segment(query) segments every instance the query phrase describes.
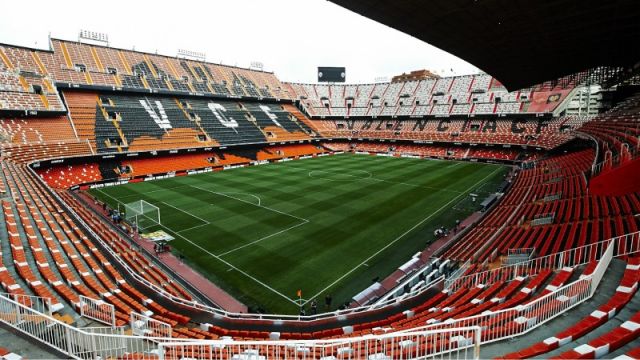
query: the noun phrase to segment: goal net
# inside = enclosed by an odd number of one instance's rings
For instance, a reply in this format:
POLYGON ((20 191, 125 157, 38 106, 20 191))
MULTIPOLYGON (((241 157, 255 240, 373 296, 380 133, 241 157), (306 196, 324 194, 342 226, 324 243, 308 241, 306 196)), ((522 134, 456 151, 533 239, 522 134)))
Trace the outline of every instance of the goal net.
POLYGON ((135 225, 138 230, 144 230, 161 224, 160 217, 160 211, 158 207, 143 200, 141 200, 131 203, 125 204, 125 219, 130 223, 135 225))

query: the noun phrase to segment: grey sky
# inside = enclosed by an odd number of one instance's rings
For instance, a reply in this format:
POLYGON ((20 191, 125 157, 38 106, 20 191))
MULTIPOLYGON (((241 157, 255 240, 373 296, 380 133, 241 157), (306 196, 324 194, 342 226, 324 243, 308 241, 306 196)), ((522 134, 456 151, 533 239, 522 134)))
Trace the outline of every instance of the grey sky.
POLYGON ((0 26, 0 42, 48 49, 48 33, 57 38, 76 40, 80 29, 103 32, 109 35, 111 46, 174 55, 178 48, 206 53, 208 61, 246 67, 253 61, 263 62, 266 70, 274 71, 282 81, 316 82, 316 66, 347 66, 347 82, 372 82, 375 77, 389 77, 404 72, 426 68, 450 76, 452 67, 457 75, 478 72, 475 67, 451 55, 412 37, 351 12, 325 0, 183 0, 171 2, 140 0, 83 1, 79 0, 61 1, 23 0, 6 2, 2 5, 4 14, 15 14, 19 16, 4 16, 0 26))

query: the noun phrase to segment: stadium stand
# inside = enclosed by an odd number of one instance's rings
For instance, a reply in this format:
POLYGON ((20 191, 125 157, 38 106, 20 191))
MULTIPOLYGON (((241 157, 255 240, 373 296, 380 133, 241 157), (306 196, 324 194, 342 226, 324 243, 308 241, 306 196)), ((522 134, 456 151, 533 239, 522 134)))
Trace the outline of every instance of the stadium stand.
MULTIPOLYGON (((638 154, 640 96, 636 94, 595 118, 561 115, 563 105, 580 81, 551 82, 509 93, 497 80, 485 74, 374 84, 284 84, 271 73, 140 52, 52 39, 50 52, 0 44, 0 142, 2 151, 0 185, 1 220, 0 281, 5 292, 18 302, 23 313, 36 310, 36 299, 48 299, 46 317, 24 319, 42 324, 44 319, 76 326, 87 310, 85 297, 113 307, 113 326, 134 330, 130 315, 135 312, 167 325, 174 339, 237 341, 238 345, 215 343, 222 358, 244 359, 256 354, 278 359, 298 356, 348 358, 353 354, 372 354, 368 359, 386 359, 398 354, 411 357, 419 352, 451 351, 469 346, 476 340, 469 330, 418 346, 414 340, 387 343, 382 336, 471 325, 477 326, 478 341, 486 343, 525 333, 587 301, 608 272, 611 261, 624 265, 624 272, 611 299, 552 336, 502 356, 509 359, 542 356, 566 358, 607 356, 632 344, 640 334, 640 319, 631 304, 637 301, 640 272, 638 228, 640 224, 640 194, 603 195, 590 193, 590 178, 635 160, 638 154), (132 226, 121 228, 108 218, 108 212, 76 189, 106 182, 139 181, 154 174, 186 175, 189 170, 215 169, 346 152, 477 161, 499 161, 515 165, 496 203, 472 226, 444 246, 427 270, 434 275, 450 275, 437 291, 417 300, 405 295, 392 310, 336 313, 305 319, 266 314, 230 314, 204 303, 198 290, 137 245, 132 226), (343 346, 320 351, 294 341, 332 339, 343 346), (527 260, 514 266, 511 255, 527 253, 527 260), (461 264, 456 277, 446 270, 446 263, 461 264), (276 345, 265 345, 264 340, 293 340, 276 345), (625 318, 620 324, 611 322, 617 315, 625 318), (591 142, 578 137, 579 133, 595 140, 591 142)), ((165 358, 212 358, 212 347, 185 348, 179 344, 168 347, 165 358)), ((111 358, 158 358, 156 342, 151 340, 143 348, 119 350, 111 358)), ((8 324, 15 319, 2 312, 0 320, 8 324)), ((629 349, 626 356, 638 357, 638 349, 629 349)), ((156 328, 147 336, 166 336, 156 328)))
POLYGON ((77 140, 70 122, 66 116, 61 116, 52 118, 18 118, 0 119, 0 133, 2 134, 3 142, 17 144, 24 144, 43 143, 71 141, 77 140))
POLYGON ((334 151, 344 151, 376 153, 393 154, 398 156, 409 155, 446 159, 473 159, 494 160, 513 161, 517 160, 526 161, 530 161, 535 159, 537 152, 511 149, 466 147, 456 146, 430 145, 413 145, 390 143, 356 142, 351 142, 337 141, 335 142, 326 142, 322 143, 323 146, 334 151))
POLYGON ((66 110, 49 74, 40 57, 44 52, 31 49, 0 45, 0 79, 3 83, 0 87, 0 109, 9 110, 52 111, 60 112, 66 110))
POLYGON ((549 113, 554 111, 570 93, 575 84, 567 83, 563 86, 553 87, 549 84, 544 84, 535 89, 525 89, 515 92, 509 92, 490 76, 485 74, 472 75, 415 81, 357 85, 285 84, 291 94, 303 104, 305 110, 313 117, 368 117, 389 118, 399 116, 429 116, 506 114, 529 113, 549 113))
MULTIPOLYGON (((504 358, 511 359, 524 358, 528 358, 542 355, 555 349, 583 337, 606 323, 622 310, 629 301, 635 296, 640 278, 639 266, 640 262, 640 258, 636 257, 629 259, 625 269, 623 277, 613 297, 606 303, 577 323, 571 326, 554 336, 537 343, 526 349, 522 349, 514 353, 505 354, 504 358)), ((604 348, 599 349, 597 356, 601 357, 615 350, 628 341, 629 335, 633 335, 634 329, 629 333, 625 334, 618 334, 617 341, 604 348)), ((576 358, 584 356, 596 355, 595 350, 591 353, 579 354, 576 350, 571 350, 564 354, 576 358)), ((613 334, 609 333, 602 336, 602 340, 594 339, 594 344, 601 343, 603 339, 609 338, 613 334)), ((612 332, 623 332, 627 328, 623 328, 612 332)), ((624 326, 634 325, 629 323, 624 326)))
MULTIPOLYGON (((65 302, 79 311, 80 295, 95 299, 102 299, 117 308, 116 317, 120 326, 127 322, 132 311, 149 314, 162 318, 167 315, 185 321, 183 317, 169 313, 159 305, 150 303, 148 298, 130 288, 112 265, 110 265, 87 236, 83 234, 66 213, 62 211, 30 173, 26 172, 22 166, 9 163, 3 170, 16 203, 15 208, 8 203, 3 203, 5 217, 20 219, 17 226, 25 231, 16 231, 12 241, 15 259, 21 259, 19 272, 36 294, 58 300, 52 303, 52 311, 61 311, 65 302), (33 267, 37 267, 40 276, 34 275, 33 267), (115 281, 104 274, 110 274, 115 281), (30 246, 24 246, 26 241, 30 246), (23 249, 29 249, 29 254, 23 249), (53 290, 57 295, 51 295, 53 290), (17 218, 13 214, 17 211, 17 218), (37 227, 33 224, 42 224, 37 227)), ((138 255, 131 259, 125 255, 126 259, 144 276, 180 296, 189 296, 183 289, 172 283, 167 283, 168 278, 138 255)))
POLYGON ((423 120, 320 120, 316 121, 319 132, 325 137, 340 138, 396 139, 438 142, 484 144, 526 145, 549 149, 559 146, 573 137, 565 131, 566 119, 559 118, 551 121, 514 119, 510 120, 476 120, 472 119, 458 120, 449 119, 423 120), (562 127, 564 131, 558 131, 562 127))
POLYGON ((71 118, 77 129, 78 137, 95 143, 99 152, 112 152, 153 150, 241 144, 263 143, 267 141, 286 141, 309 140, 307 127, 299 124, 298 120, 280 106, 232 102, 227 100, 208 100, 150 96, 134 96, 67 93, 71 118))
POLYGON ((467 238, 457 243, 446 254, 447 258, 462 259, 472 258, 480 262, 487 260, 494 261, 501 256, 506 256, 508 249, 534 248, 537 255, 543 256, 564 249, 577 247, 593 242, 637 231, 638 223, 634 215, 640 211, 637 194, 631 194, 621 197, 610 197, 606 198, 589 195, 582 173, 593 161, 594 153, 590 149, 541 161, 535 169, 521 171, 514 183, 511 190, 492 213, 483 220, 467 238), (554 242, 544 241, 550 237, 565 240, 554 242), (491 235, 487 240, 487 233, 491 235))
POLYGON ((640 94, 635 94, 619 104, 608 112, 597 117, 582 126, 579 130, 594 137, 598 141, 602 154, 599 160, 601 168, 596 171, 605 171, 609 170, 615 166, 621 165, 637 157, 640 149, 640 130, 638 126, 638 112, 640 109, 640 94))
POLYGON ((110 168, 105 170, 97 163, 83 163, 75 165, 65 165, 48 167, 37 172, 52 188, 61 189, 67 189, 77 185, 88 184, 120 178, 133 178, 143 176, 209 168, 218 169, 232 165, 247 165, 253 162, 286 158, 296 158, 302 156, 308 156, 320 154, 325 152, 324 148, 319 147, 309 144, 296 144, 292 145, 268 146, 255 151, 215 151, 193 154, 182 154, 138 159, 134 158, 111 163, 110 168), (119 171, 123 167, 127 168, 126 172, 119 171))
POLYGON ((219 65, 204 62, 133 51, 79 43, 56 39, 52 39, 54 62, 60 67, 53 67, 56 80, 61 82, 97 86, 113 86, 134 89, 150 89, 166 91, 190 93, 203 93, 225 97, 229 95, 245 97, 286 99, 290 97, 283 88, 279 80, 271 73, 219 65))

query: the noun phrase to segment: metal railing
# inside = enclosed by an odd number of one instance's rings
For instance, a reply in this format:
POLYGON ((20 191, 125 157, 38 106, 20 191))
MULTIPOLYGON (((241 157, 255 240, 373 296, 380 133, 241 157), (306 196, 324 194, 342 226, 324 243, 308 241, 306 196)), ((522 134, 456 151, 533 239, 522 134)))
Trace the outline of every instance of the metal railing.
POLYGON ((471 267, 471 258, 464 263, 457 269, 448 277, 445 280, 445 288, 448 289, 451 284, 455 283, 456 280, 465 274, 467 270, 471 267))
POLYGON ((80 309, 80 315, 87 318, 103 323, 112 327, 116 327, 115 309, 114 305, 108 303, 102 300, 97 300, 81 295, 80 296, 80 301, 78 305, 80 309))
POLYGON ((481 330, 479 326, 464 328, 438 329, 413 332, 395 333, 331 340, 265 341, 244 341, 238 342, 230 340, 195 341, 190 343, 178 342, 159 343, 157 356, 159 360, 169 359, 202 358, 219 360, 226 359, 293 359, 376 359, 380 360, 403 359, 430 359, 434 358, 447 359, 480 359, 481 330))
POLYGON ((529 248, 511 248, 507 250, 507 256, 514 255, 525 255, 528 257, 535 253, 535 247, 531 247, 529 248))
MULTIPOLYGON (((188 355, 205 355, 210 359, 229 359, 236 355, 258 355, 286 359, 314 359, 332 354, 341 354, 350 359, 369 358, 374 355, 378 359, 418 359, 439 357, 444 358, 479 358, 480 327, 425 330, 417 332, 394 333, 328 340, 236 341, 226 338, 220 340, 200 341, 189 339, 125 335, 124 327, 96 327, 81 329, 73 327, 28 307, 0 294, 0 321, 15 330, 45 344, 66 356, 76 359, 138 358, 149 357, 161 359, 170 358, 184 358, 188 355)), ((265 359, 259 356, 255 359, 265 359)))
POLYGON ((1 296, 8 298, 16 302, 32 309, 40 313, 50 316, 52 316, 52 312, 51 299, 47 298, 29 295, 23 294, 0 293, 0 297, 1 296))
POLYGON ((0 322, 27 336, 45 344, 51 348, 67 356, 77 359, 117 358, 129 353, 151 354, 157 351, 157 341, 152 338, 130 336, 124 335, 123 327, 112 327, 79 329, 62 322, 46 314, 26 306, 5 296, 0 295, 0 322))
MULTIPOLYGON (((124 327, 113 327, 78 329, 57 320, 46 313, 46 302, 32 297, 17 296, 17 301, 0 294, 0 322, 72 358, 83 359, 134 357, 183 358, 192 355, 203 355, 211 359, 252 358, 314 359, 319 357, 339 355, 351 359, 369 358, 378 359, 451 358, 479 358, 480 344, 501 340, 526 333, 589 299, 594 293, 613 257, 640 252, 640 232, 603 241, 590 247, 580 247, 550 258, 558 260, 555 266, 566 266, 570 263, 581 264, 587 261, 598 261, 593 272, 572 283, 522 305, 497 311, 490 311, 474 316, 458 319, 450 319, 443 322, 393 333, 327 340, 235 341, 229 338, 212 341, 146 336, 124 336, 124 327), (30 307, 34 304, 39 307, 39 311, 30 307)), ((531 261, 534 268, 541 264, 531 261)))
POLYGON ((592 164, 590 176, 593 177, 599 175, 604 169, 608 167, 613 168, 623 163, 627 159, 635 159, 640 153, 640 147, 631 148, 628 143, 623 143, 619 153, 615 156, 613 156, 611 151, 606 151, 602 162, 592 164))
MULTIPOLYGON (((323 319, 343 319, 348 315, 361 313, 373 310, 370 305, 340 310, 334 312, 303 316, 295 315, 269 314, 237 313, 230 312, 193 301, 187 300, 169 293, 162 288, 150 282, 139 274, 131 269, 129 265, 96 233, 92 229, 74 210, 63 201, 55 191, 50 192, 62 204, 64 204, 70 214, 99 242, 106 251, 110 253, 131 276, 160 295, 176 304, 203 311, 229 319, 248 319, 302 321, 308 322, 323 319)), ((461 277, 450 283, 448 289, 454 291, 463 286, 471 288, 480 283, 489 285, 497 281, 509 281, 518 276, 536 273, 543 268, 559 269, 565 266, 577 266, 589 262, 584 260, 604 251, 602 247, 605 241, 562 252, 505 267, 461 277), (505 271, 497 276, 487 276, 499 271, 505 271), (592 254, 587 257, 583 254, 592 254)), ((385 302, 375 304, 375 309, 382 309, 388 307, 396 307, 401 303, 414 298, 424 293, 429 288, 421 288, 412 293, 398 298, 390 299, 385 302)), ((640 232, 624 236, 633 235, 637 238, 640 232)), ((32 168, 26 167, 32 172, 32 168)))
POLYGON ((172 328, 170 324, 154 319, 146 315, 133 312, 130 315, 130 326, 133 334, 137 336, 169 338, 172 338, 172 328))
POLYGON ((545 295, 537 297, 527 303, 506 309, 495 311, 487 311, 482 314, 458 319, 448 319, 443 322, 427 325, 409 330, 414 332, 420 330, 446 329, 477 326, 482 328, 481 343, 482 344, 508 339, 522 335, 540 326, 592 297, 601 281, 617 250, 617 256, 622 256, 634 252, 640 251, 640 247, 628 248, 622 248, 620 242, 610 239, 603 242, 604 250, 598 258, 598 264, 592 273, 545 295))
POLYGON ((612 242, 614 246, 614 257, 619 257, 640 251, 640 231, 609 239, 560 252, 518 263, 461 277, 449 286, 450 291, 456 291, 462 287, 473 288, 480 284, 489 285, 499 281, 510 281, 520 276, 526 276, 536 274, 543 269, 558 270, 564 267, 576 267, 600 259, 607 249, 609 242, 612 242))

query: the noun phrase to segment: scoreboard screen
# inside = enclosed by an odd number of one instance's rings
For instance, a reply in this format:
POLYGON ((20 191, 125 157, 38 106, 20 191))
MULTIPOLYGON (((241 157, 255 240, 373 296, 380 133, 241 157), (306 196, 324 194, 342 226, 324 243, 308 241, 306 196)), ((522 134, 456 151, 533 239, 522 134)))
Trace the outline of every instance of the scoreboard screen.
POLYGON ((337 82, 344 83, 346 80, 346 67, 318 67, 318 82, 337 82))

